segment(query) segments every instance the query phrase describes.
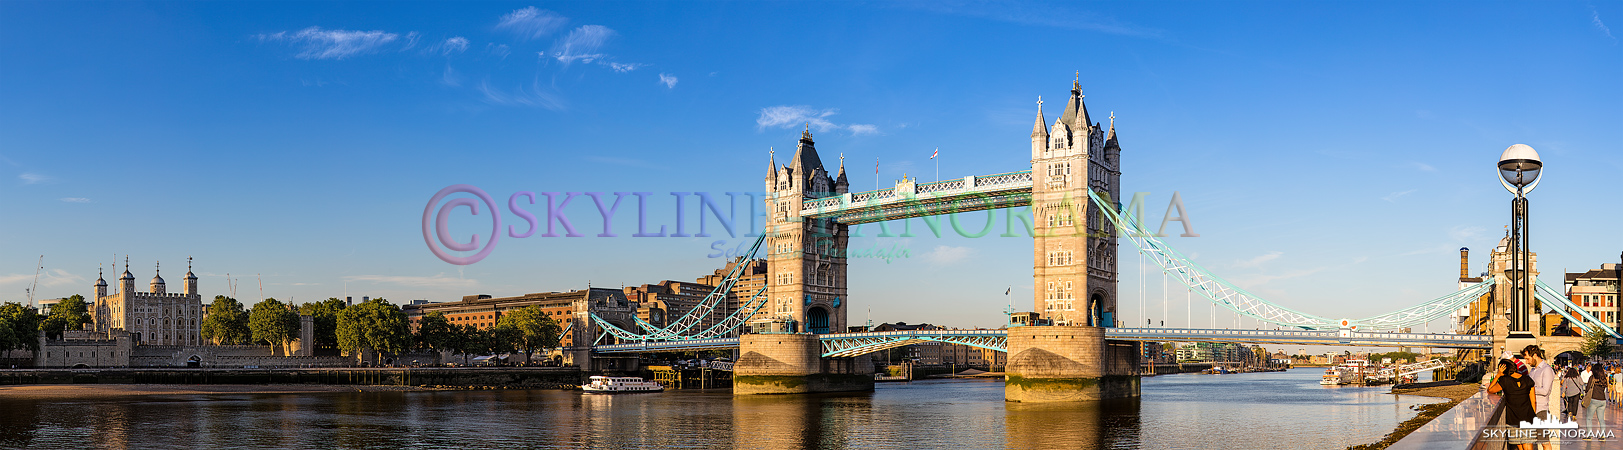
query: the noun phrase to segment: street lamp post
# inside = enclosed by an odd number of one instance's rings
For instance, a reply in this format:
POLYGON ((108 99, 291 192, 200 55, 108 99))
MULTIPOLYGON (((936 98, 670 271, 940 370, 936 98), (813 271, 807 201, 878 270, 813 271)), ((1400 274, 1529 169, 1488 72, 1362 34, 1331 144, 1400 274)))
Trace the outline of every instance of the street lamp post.
MULTIPOLYGON (((1514 144, 1502 153, 1498 166, 1502 185, 1515 196, 1512 203, 1511 235, 1510 240, 1511 262, 1508 271, 1512 278, 1510 306, 1511 310, 1508 340, 1530 340, 1534 338, 1529 329, 1528 307, 1531 303, 1532 281, 1528 233, 1528 202, 1525 195, 1539 185, 1542 163, 1534 149, 1524 144, 1514 144)), ((1507 346, 1511 351, 1515 346, 1507 346)))

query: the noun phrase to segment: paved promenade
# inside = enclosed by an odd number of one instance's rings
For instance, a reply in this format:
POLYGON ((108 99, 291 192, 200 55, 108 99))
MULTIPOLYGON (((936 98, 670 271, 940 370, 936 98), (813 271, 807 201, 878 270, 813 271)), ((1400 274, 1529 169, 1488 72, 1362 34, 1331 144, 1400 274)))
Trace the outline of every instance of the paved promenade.
MULTIPOLYGON (((1484 432, 1485 427, 1505 427, 1502 412, 1499 407, 1500 396, 1479 392, 1410 434, 1391 446, 1389 450, 1502 450, 1508 447, 1505 439, 1484 432)), ((1617 437, 1605 440, 1557 439, 1544 441, 1550 444, 1547 448, 1555 450, 1580 449, 1623 449, 1623 408, 1610 403, 1606 408, 1604 425, 1587 430, 1611 430, 1617 437)), ((1581 414, 1577 421, 1580 427, 1585 425, 1585 419, 1581 414)))

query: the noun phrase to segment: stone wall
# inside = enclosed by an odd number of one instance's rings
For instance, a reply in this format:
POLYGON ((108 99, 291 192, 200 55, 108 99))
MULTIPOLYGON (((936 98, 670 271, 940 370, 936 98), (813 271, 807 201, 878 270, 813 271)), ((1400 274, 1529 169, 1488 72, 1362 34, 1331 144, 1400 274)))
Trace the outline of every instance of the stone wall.
POLYGON ((128 366, 132 355, 133 340, 129 333, 121 331, 106 333, 75 330, 64 332, 63 339, 51 339, 44 337, 43 331, 39 336, 40 350, 34 354, 33 367, 119 367, 128 366))
POLYGON ((873 390, 873 365, 867 356, 851 358, 821 358, 821 347, 815 334, 748 334, 740 337, 741 356, 735 364, 733 378, 735 395, 778 394, 861 391, 873 390))
POLYGON ((1139 396, 1137 345, 1130 342, 1112 342, 1104 340, 1104 328, 1068 326, 1022 326, 1008 330, 1007 347, 1010 355, 1005 370, 1005 399, 1014 402, 1051 402, 1088 401, 1139 396))
POLYGON ((280 367, 347 367, 355 365, 355 359, 338 356, 277 356, 273 346, 241 345, 226 345, 218 346, 209 345, 205 346, 136 346, 127 366, 133 367, 259 367, 263 368, 280 367))

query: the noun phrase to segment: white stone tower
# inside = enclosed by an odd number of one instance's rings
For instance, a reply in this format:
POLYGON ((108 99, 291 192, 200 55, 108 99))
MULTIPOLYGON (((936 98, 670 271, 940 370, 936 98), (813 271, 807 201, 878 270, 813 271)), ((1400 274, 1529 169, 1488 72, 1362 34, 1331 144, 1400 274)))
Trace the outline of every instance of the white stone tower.
POLYGON ((1092 205, 1088 195, 1089 188, 1108 194, 1113 203, 1119 201, 1119 148, 1115 140, 1113 121, 1108 135, 1100 125, 1092 122, 1078 81, 1073 83, 1068 102, 1060 117, 1047 127, 1039 99, 1039 110, 1031 137, 1031 166, 1033 171, 1032 208, 1034 223, 1034 309, 1057 325, 1114 326, 1116 305, 1115 230, 1092 205))
POLYGON ((843 160, 837 179, 828 174, 818 155, 808 126, 800 138, 793 161, 780 167, 772 154, 769 160, 769 173, 765 180, 766 193, 765 206, 768 213, 767 237, 769 300, 765 316, 791 319, 797 322, 799 330, 818 333, 843 332, 846 326, 847 290, 847 263, 848 227, 828 219, 804 220, 798 215, 805 201, 848 193, 849 184, 844 173, 843 160))

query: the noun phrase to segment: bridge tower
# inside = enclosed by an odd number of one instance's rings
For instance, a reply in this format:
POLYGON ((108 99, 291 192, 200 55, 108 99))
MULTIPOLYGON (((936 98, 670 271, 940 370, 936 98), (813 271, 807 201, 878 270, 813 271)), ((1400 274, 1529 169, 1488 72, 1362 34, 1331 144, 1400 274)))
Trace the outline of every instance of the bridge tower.
POLYGON ((1089 202, 1088 189, 1108 194, 1111 199, 1120 202, 1120 150, 1116 140, 1113 119, 1108 132, 1091 120, 1079 82, 1073 82, 1070 97, 1060 117, 1046 127, 1040 99, 1038 113, 1031 137, 1031 163, 1033 177, 1031 206, 1034 220, 1034 310, 1056 325, 1114 327, 1116 318, 1116 230, 1089 202))
POLYGON ((842 159, 838 174, 830 177, 819 157, 808 125, 799 140, 793 159, 780 167, 772 154, 765 183, 768 239, 765 243, 768 254, 768 316, 796 321, 798 331, 818 333, 844 332, 847 322, 847 264, 848 226, 829 219, 803 219, 799 215, 805 201, 846 194, 849 187, 842 159))
POLYGON ((1116 140, 1113 119, 1108 131, 1091 121, 1079 83, 1074 81, 1068 103, 1052 126, 1046 126, 1040 103, 1031 139, 1032 191, 1031 205, 1034 221, 1034 309, 1054 326, 1023 326, 1010 328, 1007 337, 1008 362, 1006 366, 1005 400, 1013 402, 1074 402, 1139 396, 1138 372, 1141 355, 1139 343, 1104 339, 1104 328, 1116 326, 1116 231, 1089 199, 1089 189, 1108 195, 1114 208, 1120 209, 1120 150, 1116 140))

